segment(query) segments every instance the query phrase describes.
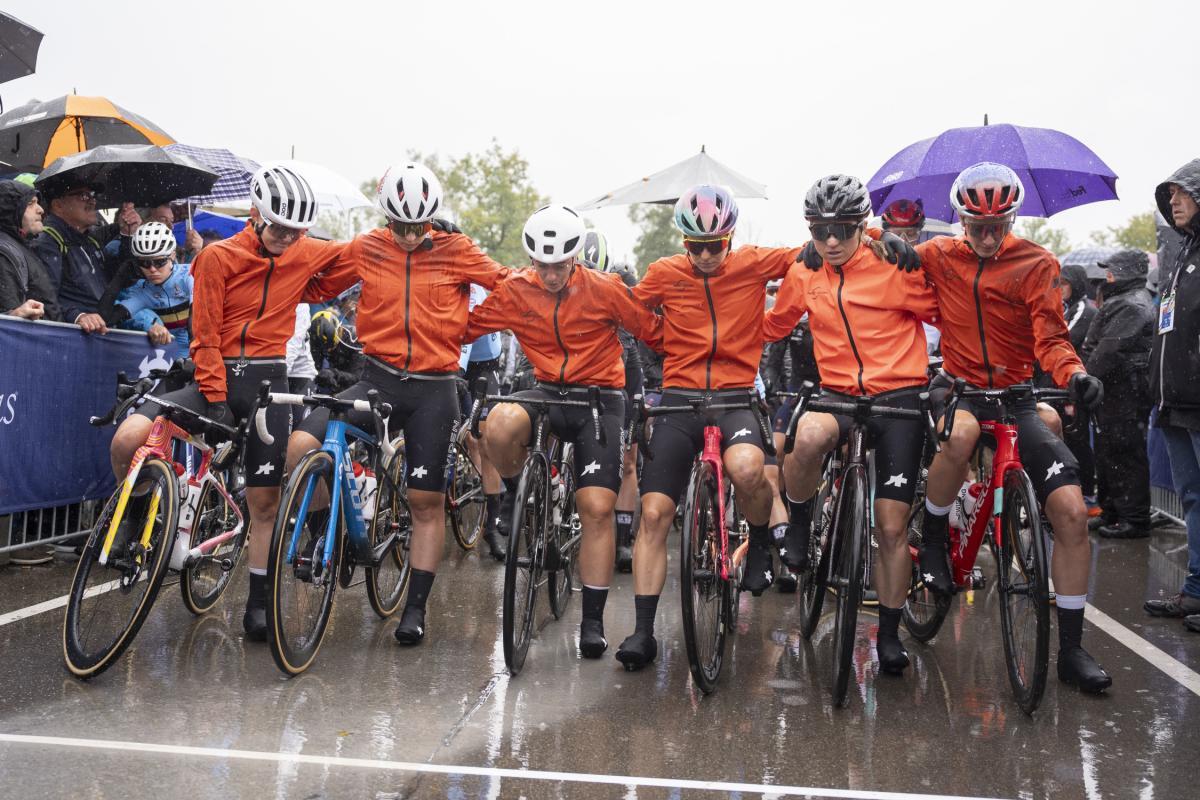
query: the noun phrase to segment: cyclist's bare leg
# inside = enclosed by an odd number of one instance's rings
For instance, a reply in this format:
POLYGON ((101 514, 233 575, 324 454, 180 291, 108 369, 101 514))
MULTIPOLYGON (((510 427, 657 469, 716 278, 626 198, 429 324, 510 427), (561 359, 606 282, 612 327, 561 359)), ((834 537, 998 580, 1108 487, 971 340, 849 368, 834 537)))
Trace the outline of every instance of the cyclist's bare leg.
POLYGON ((246 487, 246 498, 250 513, 251 519, 248 553, 248 567, 252 570, 261 570, 265 573, 267 565, 273 529, 280 499, 280 487, 246 487))
POLYGON ((737 444, 729 447, 723 455, 723 460, 726 476, 735 486, 739 509, 751 525, 765 527, 769 520, 771 508, 771 488, 764 475, 764 453, 760 448, 749 444, 737 444))
POLYGON ((824 456, 836 446, 838 439, 838 424, 833 415, 809 411, 800 419, 797 426, 794 450, 786 457, 784 466, 785 482, 788 497, 795 501, 807 500, 815 494, 821 478, 824 456))
POLYGON ((116 430, 110 446, 110 458, 114 474, 118 482, 122 481, 127 473, 131 462, 137 449, 145 444, 154 421, 136 413, 124 420, 116 430))
POLYGON ((878 546, 879 568, 875 570, 876 586, 880 605, 892 608, 899 608, 903 606, 910 584, 912 563, 907 541, 907 521, 911 506, 902 502, 888 499, 877 499, 874 504, 875 530, 878 546))
POLYGON ((488 458, 500 475, 509 478, 517 476, 521 471, 528 453, 528 446, 532 430, 532 423, 529 415, 524 408, 514 403, 501 403, 490 410, 486 429, 482 431, 484 435, 483 440, 488 458))
POLYGON ((593 486, 578 489, 575 494, 576 504, 582 527, 582 540, 580 552, 580 573, 584 585, 600 588, 608 587, 612 579, 615 549, 614 540, 615 535, 613 512, 618 494, 604 487, 593 486))
POLYGON ((1051 570, 1057 595, 1083 595, 1087 593, 1091 556, 1091 544, 1088 536, 1086 507, 1080 487, 1076 485, 1064 485, 1050 494, 1043 508, 1054 532, 1054 540, 1051 570))
POLYGON ((622 479, 615 506, 618 511, 631 511, 635 509, 639 497, 636 466, 637 462, 637 445, 635 444, 627 449, 622 462, 622 479))
POLYGON ((472 460, 477 466, 480 472, 482 487, 485 494, 498 494, 501 490, 501 476, 487 455, 483 442, 486 435, 486 421, 480 421, 481 435, 478 439, 468 432, 466 439, 468 452, 472 460))
POLYGON ((633 564, 635 595, 660 595, 665 582, 667 567, 666 539, 675 516, 676 506, 669 496, 658 492, 651 492, 642 495, 642 514, 640 531, 634 545, 633 564))
POLYGON ((783 525, 787 523, 787 510, 780 492, 780 471, 778 465, 765 465, 764 470, 766 479, 771 489, 772 503, 769 518, 769 526, 773 528, 778 525, 783 525))
POLYGON ((1063 439, 1063 426, 1061 418, 1056 410, 1048 404, 1044 403, 1037 403, 1036 409, 1039 417, 1049 430, 1059 439, 1063 439))
POLYGON ((969 471, 970 462, 980 435, 980 425, 973 415, 960 409, 955 416, 953 429, 950 440, 941 444, 941 452, 935 456, 930 467, 927 482, 926 493, 929 503, 941 507, 948 506, 952 503, 969 471))
POLYGON ((413 568, 435 573, 440 562, 444 548, 445 528, 445 494, 440 492, 409 488, 407 494, 413 521, 413 535, 410 562, 413 568))
MULTIPOLYGON (((290 475, 300 460, 310 451, 319 449, 322 445, 321 441, 305 431, 297 430, 289 436, 285 464, 285 475, 290 475)), ((314 489, 309 506, 310 510, 315 511, 327 508, 329 503, 328 492, 323 484, 318 483, 314 489)))

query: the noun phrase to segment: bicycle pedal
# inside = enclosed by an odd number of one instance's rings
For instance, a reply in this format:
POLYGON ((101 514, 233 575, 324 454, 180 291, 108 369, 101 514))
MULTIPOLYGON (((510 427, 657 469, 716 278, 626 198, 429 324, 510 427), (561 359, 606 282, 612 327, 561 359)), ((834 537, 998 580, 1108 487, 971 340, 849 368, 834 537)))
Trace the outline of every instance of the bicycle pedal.
POLYGON ((711 570, 707 570, 701 569, 699 570, 694 570, 692 574, 694 579, 708 581, 714 579, 715 573, 711 570))
POLYGON ((987 580, 981 569, 977 567, 972 570, 970 577, 970 587, 973 589, 981 589, 986 588, 987 580))

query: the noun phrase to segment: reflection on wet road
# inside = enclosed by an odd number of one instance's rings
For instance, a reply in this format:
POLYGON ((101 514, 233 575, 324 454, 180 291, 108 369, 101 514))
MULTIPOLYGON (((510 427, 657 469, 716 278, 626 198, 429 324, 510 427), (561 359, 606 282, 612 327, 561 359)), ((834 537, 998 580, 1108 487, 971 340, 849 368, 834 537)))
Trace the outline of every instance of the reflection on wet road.
MULTIPOLYGON (((670 580, 660 611, 661 658, 643 673, 626 673, 612 657, 584 662, 577 655, 578 596, 563 622, 545 621, 518 679, 504 671, 500 640, 500 567, 451 549, 435 586, 425 645, 403 650, 369 608, 362 585, 340 593, 328 636, 313 669, 297 679, 283 679, 264 646, 244 646, 239 623, 245 576, 208 617, 192 618, 169 585, 131 650, 108 673, 86 684, 69 677, 61 663, 61 608, 3 624, 6 614, 65 594, 71 566, 0 571, 0 734, 59 739, 0 739, 0 785, 10 797, 264 797, 643 798, 774 796, 759 785, 811 787, 815 796, 859 796, 866 792, 978 797, 1179 798, 1196 796, 1190 766, 1195 760, 1200 697, 1103 631, 1089 624, 1085 642, 1115 678, 1107 697, 1082 696, 1051 678, 1041 709, 1030 719, 1011 701, 1000 641, 996 597, 989 587, 957 600, 942 631, 930 646, 906 642, 914 663, 902 679, 882 675, 874 658, 875 618, 868 607, 861 616, 850 707, 836 710, 830 699, 832 617, 825 618, 809 643, 799 637, 795 595, 746 596, 719 689, 706 698, 691 686, 678 619, 678 586, 670 580), (171 752, 148 752, 117 743, 167 745, 171 752), (109 742, 100 749, 73 746, 63 738, 109 742), (539 770, 528 778, 503 771, 539 770), (722 782, 710 791, 693 782, 722 782)), ((1193 671, 1200 665, 1200 639, 1175 621, 1149 620, 1139 610, 1144 599, 1177 590, 1183 535, 1175 530, 1142 542, 1098 542, 1092 603, 1117 623, 1193 671)), ((607 638, 618 642, 633 625, 632 586, 628 576, 617 576, 606 616, 607 638)))

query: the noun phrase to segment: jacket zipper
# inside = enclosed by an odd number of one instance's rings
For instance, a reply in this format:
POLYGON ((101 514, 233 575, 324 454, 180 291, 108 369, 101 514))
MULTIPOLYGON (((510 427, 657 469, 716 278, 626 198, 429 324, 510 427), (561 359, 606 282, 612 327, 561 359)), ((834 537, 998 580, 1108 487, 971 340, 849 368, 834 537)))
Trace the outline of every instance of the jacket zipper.
POLYGON ((703 278, 706 297, 712 322, 712 346, 706 364, 706 389, 711 389, 711 370, 713 361, 717 350, 718 332, 717 318, 713 300, 709 283, 709 278, 706 274, 703 278))
POLYGON ((565 373, 569 357, 567 349, 561 337, 559 326, 558 317, 562 297, 561 292, 556 294, 556 299, 553 316, 553 323, 556 341, 563 352, 563 358, 558 381, 560 385, 565 384, 565 373))
POLYGON ((979 290, 979 285, 986 260, 979 258, 979 264, 974 283, 973 290, 976 308, 981 347, 981 354, 988 378, 988 389, 994 388, 992 367, 988 358, 983 316, 979 290))
POLYGON ((240 344, 240 359, 245 360, 245 345, 249 327, 252 322, 261 319, 263 315, 267 301, 269 288, 269 282, 276 263, 273 257, 269 257, 269 266, 263 284, 263 291, 259 309, 254 320, 247 321, 243 327, 240 344))
POLYGON ((405 331, 407 346, 406 358, 403 372, 407 373, 411 364, 412 352, 412 338, 410 326, 411 271, 411 251, 406 256, 405 306, 405 331))
POLYGON ((838 266, 835 270, 839 276, 839 285, 837 295, 839 311, 842 317, 852 352, 858 365, 858 371, 857 380, 860 390, 863 395, 867 394, 863 381, 864 365, 856 346, 848 317, 843 305, 843 292, 845 272, 838 266))

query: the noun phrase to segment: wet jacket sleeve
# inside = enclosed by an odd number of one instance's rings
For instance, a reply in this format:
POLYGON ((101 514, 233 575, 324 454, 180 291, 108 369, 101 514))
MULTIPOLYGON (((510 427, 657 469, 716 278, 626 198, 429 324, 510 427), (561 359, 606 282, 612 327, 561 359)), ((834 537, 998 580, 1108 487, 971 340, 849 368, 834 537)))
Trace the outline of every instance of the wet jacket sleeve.
POLYGON ((642 304, 636 301, 628 288, 622 284, 612 286, 610 306, 613 316, 618 322, 619 326, 656 349, 662 348, 662 319, 642 304))
POLYGON ((662 306, 664 288, 663 271, 654 269, 655 264, 651 264, 648 268, 644 277, 631 291, 634 299, 647 308, 652 310, 662 306))
POLYGON ((128 288, 135 283, 139 276, 135 274, 135 269, 131 263, 127 263, 118 269, 112 280, 109 281, 98 303, 98 312, 104 320, 107 325, 118 325, 124 322, 143 307, 130 308, 130 304, 123 295, 128 288))
POLYGON ((801 248, 758 248, 760 273, 764 281, 773 280, 784 277, 795 264, 797 258, 801 252, 801 248))
POLYGON ((316 255, 316 272, 310 280, 302 297, 302 302, 311 303, 321 303, 332 299, 358 282, 357 261, 358 246, 356 239, 348 242, 314 242, 320 249, 313 248, 316 255))
POLYGON ((489 290, 493 289, 514 271, 498 263, 485 254, 470 238, 460 234, 466 245, 458 261, 458 265, 466 282, 478 284, 489 290))
POLYGON ((922 322, 936 326, 940 326, 940 318, 938 302, 933 289, 922 271, 915 271, 911 273, 897 271, 897 277, 901 280, 905 295, 905 308, 912 313, 922 322))
POLYGON ((27 290, 22 284, 18 270, 18 266, 11 261, 2 249, 0 252, 0 314, 6 314, 19 307, 25 302, 27 290))
POLYGON ((776 341, 788 336, 800 321, 807 308, 804 297, 804 285, 801 270, 808 270, 803 264, 792 264, 779 289, 774 307, 765 316, 763 326, 763 336, 765 341, 776 341))
POLYGON ((199 254, 192 267, 194 283, 191 317, 192 330, 191 355, 195 365, 195 378, 201 392, 210 403, 227 401, 226 377, 221 351, 220 330, 223 319, 225 296, 225 279, 223 266, 218 256, 212 255, 213 251, 206 249, 199 254))
POLYGON ((1023 287, 1033 329, 1035 358, 1045 371, 1053 377, 1056 385, 1066 388, 1073 373, 1085 371, 1083 365, 1070 342, 1069 334, 1063 314, 1061 290, 1057 288, 1058 265, 1051 258, 1041 262, 1029 272, 1023 287))
POLYGON ((505 283, 494 284, 494 289, 483 302, 475 306, 468 316, 468 325, 463 341, 472 342, 486 334, 505 329, 510 327, 508 320, 512 317, 513 297, 505 283))

